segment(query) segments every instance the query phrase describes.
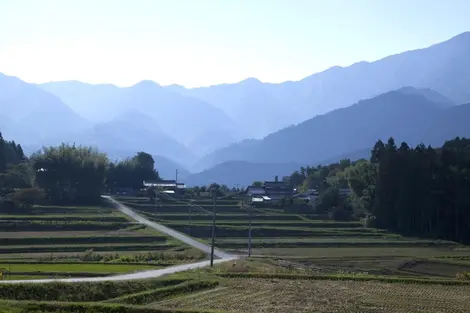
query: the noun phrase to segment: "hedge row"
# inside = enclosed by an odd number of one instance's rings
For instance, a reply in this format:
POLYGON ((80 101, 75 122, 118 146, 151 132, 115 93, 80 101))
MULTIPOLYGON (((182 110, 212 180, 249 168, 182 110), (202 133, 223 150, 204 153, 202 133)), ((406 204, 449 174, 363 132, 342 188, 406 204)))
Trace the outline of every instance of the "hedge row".
POLYGON ((109 243, 141 243, 160 242, 164 242, 168 239, 163 236, 115 236, 101 236, 97 237, 93 236, 87 237, 43 237, 21 238, 0 238, 0 246, 13 245, 41 245, 64 244, 86 244, 109 243))
MULTIPOLYGON (((288 242, 255 242, 251 244, 253 248, 301 248, 308 247, 306 248, 329 247, 375 247, 379 246, 396 247, 425 247, 439 245, 431 241, 400 241, 392 240, 388 241, 384 240, 378 240, 376 241, 339 241, 317 242, 294 242, 296 241, 288 242)), ((218 242, 217 245, 220 248, 230 248, 234 249, 246 247, 246 242, 239 241, 241 242, 218 242)), ((221 237, 220 233, 215 235, 221 237)))
POLYGON ((106 216, 99 215, 93 216, 66 216, 68 215, 60 216, 51 216, 43 215, 41 216, 5 216, 1 219, 5 221, 26 222, 36 222, 34 221, 43 222, 71 222, 75 221, 94 222, 127 222, 127 219, 125 217, 113 216, 112 215, 106 216))
MULTIPOLYGON (((298 215, 270 215, 268 214, 264 215, 258 214, 254 214, 250 217, 252 221, 262 220, 265 221, 303 221, 298 215)), ((217 219, 228 221, 240 221, 240 220, 248 222, 249 218, 248 214, 227 214, 225 215, 217 215, 217 219)), ((174 215, 167 214, 158 216, 158 218, 165 220, 171 221, 173 220, 177 221, 184 220, 188 220, 188 211, 186 214, 182 214, 174 215)), ((190 218, 195 221, 199 220, 203 220, 212 221, 212 214, 194 214, 194 211, 190 218)))
POLYGON ((148 280, 117 281, 101 282, 71 283, 62 283, 58 282, 42 284, 35 283, 7 284, 0 284, 0 299, 24 300, 43 301, 101 301, 122 296, 128 294, 132 294, 156 288, 175 285, 183 283, 186 279, 168 279, 148 280))
POLYGON ((186 310, 157 308, 153 308, 142 306, 123 305, 95 303, 71 303, 49 302, 10 301, 6 302, 0 302, 0 312, 5 313, 49 313, 53 312, 62 313, 216 313, 221 311, 203 310, 186 310))
POLYGON ((118 230, 127 227, 134 223, 129 223, 87 222, 80 222, 76 221, 71 223, 61 222, 63 223, 46 223, 37 221, 31 222, 6 222, 0 221, 0 229, 3 231, 73 231, 107 230, 118 230))
MULTIPOLYGON (((304 228, 310 228, 313 232, 317 229, 339 229, 343 228, 352 229, 364 229, 362 223, 352 222, 340 222, 318 221, 314 221, 310 222, 306 221, 260 221, 255 220, 251 222, 253 226, 261 227, 282 228, 295 228, 299 227, 304 228)), ((217 225, 229 226, 236 227, 248 227, 248 221, 235 221, 223 220, 219 219, 224 216, 216 215, 216 221, 217 225)), ((179 225, 183 226, 187 224, 187 222, 181 221, 162 221, 169 225, 179 225)), ((206 226, 211 225, 211 221, 194 221, 194 225, 202 226, 206 226)))
MULTIPOLYGON (((315 233, 307 231, 299 230, 280 229, 268 228, 252 228, 252 236, 256 238, 265 237, 294 237, 315 236, 315 233)), ((248 234, 248 227, 236 228, 226 228, 218 226, 216 228, 216 237, 246 237, 248 234)), ((210 236, 212 230, 212 226, 202 226, 193 224, 191 227, 191 231, 190 235, 194 237, 203 238, 211 237, 210 236)), ((171 227, 176 230, 181 232, 188 233, 187 225, 183 226, 178 226, 172 225, 171 227)))
POLYGON ((167 262, 153 262, 149 263, 148 261, 142 262, 132 262, 112 261, 108 262, 98 261, 87 261, 71 260, 61 261, 55 260, 51 261, 37 260, 20 261, 14 260, 8 260, 7 263, 12 265, 17 264, 74 264, 97 264, 101 265, 105 264, 116 265, 156 265, 165 267, 175 265, 175 263, 167 262))
POLYGON ((160 301, 166 298, 189 293, 196 291, 213 288, 217 286, 220 283, 217 281, 187 281, 180 284, 172 286, 160 288, 154 290, 150 290, 113 299, 108 300, 107 302, 112 302, 117 303, 138 305, 147 304, 154 302, 160 301))
POLYGON ((56 246, 52 245, 48 246, 35 246, 17 247, 13 246, 2 248, 0 248, 0 253, 6 253, 10 254, 15 253, 37 253, 60 252, 83 252, 86 250, 91 248, 95 251, 137 251, 135 250, 144 251, 156 251, 167 250, 173 248, 178 247, 178 245, 170 244, 144 245, 136 244, 134 245, 117 245, 111 246, 107 245, 99 246, 56 246))
POLYGON ((117 273, 100 273, 92 272, 94 273, 86 272, 48 272, 44 271, 22 272, 14 271, 10 272, 6 271, 7 272, 3 272, 3 275, 11 275, 32 276, 37 276, 58 277, 99 277, 115 275, 117 273))
POLYGON ((309 275, 287 274, 276 274, 254 273, 222 273, 216 275, 225 278, 237 278, 260 279, 276 279, 299 280, 328 280, 351 281, 373 281, 387 283, 417 284, 431 285, 435 285, 462 286, 460 285, 470 286, 470 281, 455 280, 433 279, 406 278, 394 277, 372 276, 366 275, 362 276, 356 275, 309 275))
MULTIPOLYGON (((189 209, 189 205, 180 204, 170 205, 166 204, 162 204, 158 206, 154 204, 137 204, 125 202, 121 203, 125 205, 138 210, 154 213, 156 209, 158 212, 171 213, 187 213, 189 209)), ((237 206, 230 205, 226 206, 222 205, 217 205, 216 212, 221 213, 242 213, 246 211, 237 206)), ((199 206, 205 210, 212 212, 212 205, 205 205, 199 206)))
MULTIPOLYGON (((255 225, 252 229, 252 234, 254 238, 291 237, 342 237, 364 237, 373 239, 377 238, 379 239, 383 237, 386 241, 387 236, 383 234, 377 233, 344 232, 318 231, 314 230, 292 229, 270 227, 266 228, 255 225)), ((216 228, 216 235, 219 237, 246 237, 248 233, 248 226, 238 226, 218 225, 216 228)), ((202 238, 210 237, 212 226, 208 225, 191 224, 191 236, 202 238)), ((166 224, 176 230, 184 233, 188 233, 187 225, 177 224, 179 225, 171 224, 166 224)))

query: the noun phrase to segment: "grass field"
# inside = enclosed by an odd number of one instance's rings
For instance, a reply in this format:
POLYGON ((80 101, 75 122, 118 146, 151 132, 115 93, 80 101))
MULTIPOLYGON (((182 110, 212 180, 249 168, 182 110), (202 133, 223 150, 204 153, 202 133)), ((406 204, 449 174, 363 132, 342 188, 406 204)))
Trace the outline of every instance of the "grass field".
POLYGON ((25 279, 29 277, 56 277, 110 275, 121 273, 160 268, 165 266, 198 260, 204 258, 203 254, 197 251, 142 225, 137 224, 115 209, 104 205, 95 207, 61 206, 36 206, 27 212, 0 215, 0 271, 3 271, 8 279, 18 278, 25 279), (103 264, 94 264, 99 261, 103 264))
POLYGON ((0 263, 0 269, 8 269, 15 272, 79 272, 81 273, 85 272, 92 273, 122 273, 143 270, 150 270, 160 268, 154 265, 134 264, 130 265, 126 264, 100 264, 78 263, 41 264, 30 263, 28 264, 6 263, 0 263))
MULTIPOLYGON (((118 282, 71 284, 44 284, 17 286, 0 286, 0 313, 45 312, 117 313, 174 312, 245 312, 326 312, 365 313, 387 312, 424 313, 469 312, 470 284, 457 279, 459 273, 470 272, 470 248, 455 243, 431 239, 405 237, 382 230, 365 228, 361 221, 337 222, 320 215, 284 214, 281 209, 257 209, 253 219, 253 256, 207 268, 180 273, 153 280, 118 282)), ((33 214, 12 216, 7 230, 0 228, 0 268, 10 268, 11 274, 7 279, 33 279, 49 277, 72 277, 86 273, 89 277, 159 268, 174 264, 185 263, 204 258, 202 254, 141 225, 134 223, 108 207, 36 207, 33 214), (15 222, 24 226, 15 228, 15 222)), ((211 199, 197 199, 192 202, 201 208, 190 210, 185 202, 162 203, 158 208, 145 198, 127 197, 123 201, 143 215, 202 241, 208 242, 211 234, 211 199), (188 224, 191 211, 191 229, 188 224)), ((237 200, 226 200, 217 207, 216 247, 247 255, 248 213, 240 207, 237 200)))
POLYGON ((204 309, 221 310, 231 312, 335 312, 388 312, 392 313, 413 312, 468 312, 468 303, 470 299, 470 286, 415 285, 403 284, 391 284, 375 282, 341 281, 332 281, 322 280, 314 281, 263 279, 228 279, 217 288, 183 297, 152 304, 154 307, 195 309, 199 310, 204 309))

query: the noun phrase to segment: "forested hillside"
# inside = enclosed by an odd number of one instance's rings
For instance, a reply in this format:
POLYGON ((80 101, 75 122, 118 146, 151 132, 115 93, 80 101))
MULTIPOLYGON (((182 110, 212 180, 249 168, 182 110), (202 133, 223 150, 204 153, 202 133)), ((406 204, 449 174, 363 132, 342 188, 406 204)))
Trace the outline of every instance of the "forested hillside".
POLYGON ((347 160, 325 166, 302 168, 291 175, 289 179, 291 185, 303 190, 316 189, 320 195, 310 207, 311 213, 331 213, 335 219, 348 219, 365 217, 368 225, 411 236, 422 236, 470 243, 469 229, 470 223, 470 139, 458 138, 448 141, 440 148, 434 149, 421 144, 413 148, 404 142, 397 146, 391 137, 386 144, 379 140, 372 149, 370 160, 360 160, 353 163, 347 160), (341 194, 341 188, 348 188, 352 192, 348 195, 341 194))

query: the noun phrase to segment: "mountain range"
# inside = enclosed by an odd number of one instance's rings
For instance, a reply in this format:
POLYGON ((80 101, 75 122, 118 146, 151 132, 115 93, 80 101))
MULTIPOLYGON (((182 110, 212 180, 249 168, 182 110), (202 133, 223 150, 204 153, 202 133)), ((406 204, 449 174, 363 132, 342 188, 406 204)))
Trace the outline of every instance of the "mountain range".
POLYGON ((243 184, 242 177, 248 177, 258 169, 257 176, 272 177, 293 164, 313 164, 347 155, 360 155, 378 139, 385 139, 391 136, 412 143, 438 144, 453 136, 470 136, 467 124, 470 99, 470 33, 467 32, 427 48, 405 52, 373 62, 360 62, 347 67, 334 67, 295 82, 291 81, 277 84, 263 83, 253 77, 236 84, 226 84, 190 89, 177 85, 161 86, 151 81, 143 81, 133 86, 122 88, 109 84, 95 85, 74 81, 55 82, 37 85, 27 83, 15 77, 0 74, 0 131, 33 150, 43 145, 64 142, 97 145, 102 150, 118 157, 128 156, 142 149, 156 156, 166 166, 159 171, 172 174, 177 166, 188 181, 207 182, 212 179, 221 179, 220 173, 241 178, 230 181, 235 184, 243 184))

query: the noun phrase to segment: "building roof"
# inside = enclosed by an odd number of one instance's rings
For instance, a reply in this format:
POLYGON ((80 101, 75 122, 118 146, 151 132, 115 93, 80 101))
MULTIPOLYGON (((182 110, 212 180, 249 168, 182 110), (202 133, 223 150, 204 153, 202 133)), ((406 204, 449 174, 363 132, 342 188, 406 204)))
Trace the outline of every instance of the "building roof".
POLYGON ((246 193, 256 194, 261 195, 266 193, 264 188, 259 186, 250 186, 246 188, 246 193))
POLYGON ((253 202, 264 202, 264 199, 260 197, 252 197, 251 200, 253 202))
POLYGON ((176 181, 174 180, 160 180, 158 181, 143 181, 143 185, 147 187, 170 187, 185 188, 185 184, 183 183, 176 183, 176 181))
POLYGON ((264 187, 283 187, 283 186, 287 187, 287 186, 284 182, 280 181, 277 182, 273 181, 265 181, 263 184, 264 187))
POLYGON ((293 196, 296 197, 304 197, 312 195, 318 195, 318 193, 315 189, 312 189, 308 190, 304 192, 299 193, 293 196))

